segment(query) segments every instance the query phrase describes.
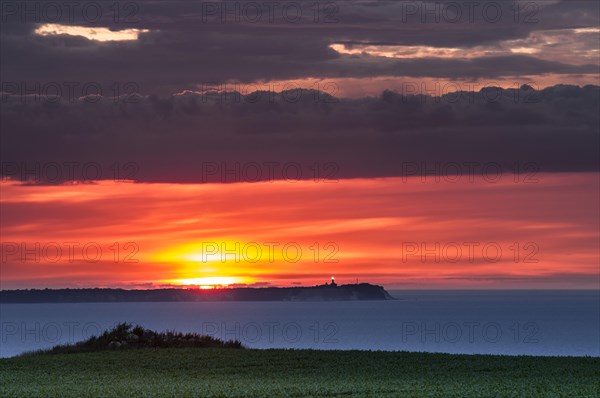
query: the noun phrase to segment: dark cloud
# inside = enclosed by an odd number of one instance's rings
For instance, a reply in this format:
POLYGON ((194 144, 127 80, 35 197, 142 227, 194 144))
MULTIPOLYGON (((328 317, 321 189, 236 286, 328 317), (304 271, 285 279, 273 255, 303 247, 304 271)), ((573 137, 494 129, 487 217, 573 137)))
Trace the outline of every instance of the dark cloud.
POLYGON ((79 174, 83 165, 94 162, 101 166, 103 179, 114 178, 114 164, 119 164, 121 175, 142 181, 161 182, 253 181, 259 164, 263 180, 297 176, 294 169, 282 176, 282 169, 286 164, 297 163, 302 169, 302 179, 315 177, 314 166, 318 165, 321 177, 347 178, 407 175, 407 163, 429 168, 471 162, 479 165, 497 164, 507 170, 533 163, 537 171, 598 171, 600 87, 555 86, 538 92, 527 86, 517 90, 490 88, 474 93, 453 93, 442 97, 404 96, 388 90, 375 98, 337 99, 315 91, 296 90, 278 94, 259 92, 245 96, 235 93, 186 94, 167 97, 143 97, 132 103, 116 102, 111 98, 50 102, 44 99, 4 97, 1 114, 3 175, 20 178, 24 170, 29 170, 29 179, 45 165, 75 162, 79 174))
MULTIPOLYGON (((485 89, 472 97, 464 92, 458 101, 452 94, 441 98, 401 95, 388 90, 376 98, 335 99, 317 91, 256 92, 245 96, 229 92, 228 98, 197 93, 213 83, 328 79, 394 77, 411 79, 464 80, 527 76, 596 76, 599 62, 584 55, 597 47, 598 1, 518 2, 518 14, 514 2, 482 1, 470 12, 466 2, 416 2, 355 0, 320 2, 315 21, 315 1, 280 1, 272 13, 263 5, 261 21, 252 23, 252 14, 241 14, 239 21, 228 12, 226 22, 206 10, 223 7, 223 2, 151 1, 121 3, 118 17, 107 5, 95 22, 89 12, 85 19, 80 6, 55 21, 42 12, 48 1, 3 2, 0 44, 2 85, 2 157, 5 175, 19 174, 30 165, 69 162, 102 164, 99 178, 130 177, 144 181, 175 181, 188 182, 224 180, 218 171, 207 176, 206 163, 235 169, 235 164, 300 163, 303 178, 316 175, 311 169, 318 163, 320 177, 345 177, 399 176, 405 162, 457 162, 498 163, 506 168, 515 163, 534 163, 544 171, 598 170, 598 87, 555 86, 542 91, 485 89), (100 42, 69 35, 38 36, 33 32, 48 22, 77 26, 148 30, 133 41, 100 42), (370 51, 351 52, 369 46, 427 46, 426 56, 397 58, 370 51), (459 50, 451 57, 431 55, 430 48, 459 50), (571 38, 583 39, 569 52, 563 42, 571 38), (347 53, 334 51, 332 44, 344 44, 347 53), (300 8, 303 16, 294 22, 294 9, 300 8), (452 4, 460 4, 461 18, 454 11, 452 4), (61 100, 49 101, 53 93, 61 94, 61 100), (98 92, 102 96, 73 99, 98 92), (573 33, 577 28, 588 28, 585 33, 573 33), (132 102, 131 93, 143 94, 132 102)), ((255 2, 226 2, 243 8, 255 2)), ((262 179, 272 176, 263 166, 262 179)), ((272 178, 283 177, 279 169, 272 178)))
MULTIPOLYGON (((598 27, 598 1, 524 2, 516 15, 513 2, 480 1, 470 15, 465 2, 458 2, 464 17, 457 22, 449 21, 453 16, 449 2, 349 1, 321 2, 316 24, 314 1, 279 2, 271 21, 269 11, 265 6, 260 22, 250 23, 251 16, 241 16, 239 21, 229 14, 227 24, 207 13, 202 4, 223 4, 219 2, 168 1, 134 2, 139 8, 122 11, 117 22, 107 8, 102 17, 92 23, 75 11, 73 21, 65 17, 58 21, 68 25, 99 26, 119 30, 128 28, 149 29, 135 42, 93 42, 82 37, 66 36, 36 36, 33 31, 49 18, 34 20, 4 10, 1 42, 3 82, 79 82, 99 82, 108 87, 116 83, 135 82, 143 94, 165 94, 193 88, 198 84, 213 82, 299 79, 308 77, 327 78, 354 77, 366 78, 375 76, 470 78, 554 74, 595 74, 599 65, 586 63, 569 64, 562 60, 542 59, 536 54, 529 56, 518 55, 484 56, 469 59, 458 56, 451 59, 397 59, 366 55, 354 56, 340 54, 328 47, 335 43, 355 44, 429 46, 467 49, 485 45, 492 49, 502 41, 527 38, 532 31, 598 27), (293 3, 304 13, 298 22, 293 23, 283 17, 282 10, 293 3), (427 15, 425 10, 442 6, 435 14, 441 17, 438 23, 427 15), (494 22, 483 10, 493 17, 495 7, 501 8, 501 17, 494 22)), ((243 6, 250 2, 228 2, 243 6)))

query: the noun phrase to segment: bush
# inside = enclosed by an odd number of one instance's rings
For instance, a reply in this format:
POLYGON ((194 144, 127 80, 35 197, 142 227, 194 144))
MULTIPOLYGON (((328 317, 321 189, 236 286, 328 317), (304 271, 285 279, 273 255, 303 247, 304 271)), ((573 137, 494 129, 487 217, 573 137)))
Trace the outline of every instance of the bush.
POLYGON ((158 332, 150 330, 138 325, 134 326, 128 323, 119 323, 114 328, 105 331, 98 336, 93 336, 83 341, 75 343, 56 346, 46 350, 41 350, 24 354, 25 355, 69 353, 91 352, 107 350, 124 349, 161 348, 244 348, 239 340, 231 340, 225 341, 209 336, 196 333, 185 333, 174 331, 158 332))

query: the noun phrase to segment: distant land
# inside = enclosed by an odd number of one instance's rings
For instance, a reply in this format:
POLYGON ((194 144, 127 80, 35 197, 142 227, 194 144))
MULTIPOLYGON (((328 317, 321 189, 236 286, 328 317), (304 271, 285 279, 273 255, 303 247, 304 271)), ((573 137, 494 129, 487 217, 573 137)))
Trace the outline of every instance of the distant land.
POLYGON ((383 287, 366 283, 341 285, 329 284, 309 287, 227 288, 203 289, 182 289, 178 288, 143 290, 132 290, 105 288, 64 289, 42 289, 8 290, 0 291, 0 303, 73 303, 96 302, 199 302, 222 301, 333 301, 390 300, 394 299, 383 287))

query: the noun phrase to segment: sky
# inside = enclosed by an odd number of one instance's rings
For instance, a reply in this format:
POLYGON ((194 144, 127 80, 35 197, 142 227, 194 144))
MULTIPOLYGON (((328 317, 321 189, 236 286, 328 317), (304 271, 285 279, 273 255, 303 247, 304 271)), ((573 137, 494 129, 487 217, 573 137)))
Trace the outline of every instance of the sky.
POLYGON ((57 287, 266 286, 314 285, 335 276, 338 283, 372 282, 392 288, 590 289, 600 287, 600 128, 600 3, 593 1, 446 2, 345 0, 257 2, 173 1, 81 2, 3 1, 1 10, 0 209, 0 289, 57 287))

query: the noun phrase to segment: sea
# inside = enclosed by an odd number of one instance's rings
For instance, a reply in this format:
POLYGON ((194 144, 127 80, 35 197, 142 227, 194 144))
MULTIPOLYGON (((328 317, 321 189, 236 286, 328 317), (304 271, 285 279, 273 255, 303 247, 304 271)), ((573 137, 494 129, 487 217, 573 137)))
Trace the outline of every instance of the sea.
POLYGON ((136 324, 158 331, 171 330, 202 333, 226 340, 237 340, 247 347, 263 349, 279 348, 298 349, 411 351, 445 353, 557 356, 600 356, 600 290, 475 291, 412 291, 389 291, 397 300, 381 301, 292 302, 191 302, 111 303, 19 304, 0 304, 0 357, 9 357, 30 351, 83 340, 121 322, 136 324))

